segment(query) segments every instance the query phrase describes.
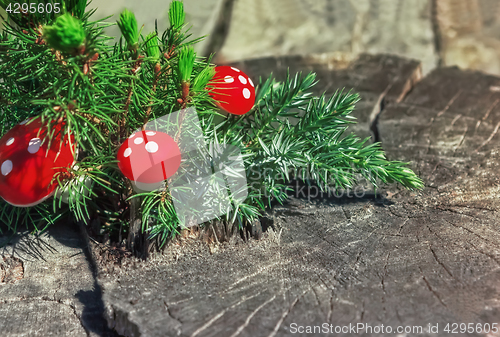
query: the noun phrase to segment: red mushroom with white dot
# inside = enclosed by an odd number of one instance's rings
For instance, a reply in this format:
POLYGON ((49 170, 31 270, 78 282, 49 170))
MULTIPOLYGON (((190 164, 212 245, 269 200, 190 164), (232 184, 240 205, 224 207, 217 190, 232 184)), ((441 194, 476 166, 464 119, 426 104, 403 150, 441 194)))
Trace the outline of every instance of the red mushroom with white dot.
POLYGON ((242 71, 236 68, 228 66, 217 66, 215 69, 215 74, 210 84, 214 88, 209 92, 212 97, 222 109, 232 114, 238 115, 242 115, 251 110, 255 102, 255 88, 251 79, 242 71))
POLYGON ((118 151, 117 157, 118 161, 118 166, 124 176, 133 181, 148 184, 154 184, 165 180, 176 173, 181 163, 181 155, 179 147, 173 139, 167 134, 162 132, 145 130, 134 133, 122 144, 118 151))
POLYGON ((48 149, 48 140, 43 141, 47 135, 47 127, 42 124, 41 119, 31 120, 27 120, 17 125, 0 138, 0 196, 9 204, 20 207, 29 207, 41 203, 53 194, 57 186, 57 181, 53 181, 54 175, 67 173, 67 168, 73 166, 76 147, 73 134, 70 143, 66 134, 61 146, 62 129, 65 123, 57 123, 52 125, 54 136, 48 149))

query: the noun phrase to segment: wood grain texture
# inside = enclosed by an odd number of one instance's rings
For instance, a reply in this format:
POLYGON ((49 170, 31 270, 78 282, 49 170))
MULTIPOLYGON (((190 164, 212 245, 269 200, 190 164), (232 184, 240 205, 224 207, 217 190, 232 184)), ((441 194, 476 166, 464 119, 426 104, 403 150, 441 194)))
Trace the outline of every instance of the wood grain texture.
MULTIPOLYGON (((0 249, 0 335, 8 337, 13 336, 117 336, 114 332, 108 329, 102 316, 104 311, 99 285, 96 283, 92 269, 86 256, 87 249, 76 225, 60 223, 51 227, 39 237, 24 233, 19 233, 10 244, 0 249)), ((0 236, 0 243, 4 245, 9 236, 0 236)))
MULTIPOLYGON (((352 196, 308 198, 305 190, 294 197, 286 205, 274 208, 271 216, 275 222, 262 236, 262 240, 237 240, 208 246, 195 238, 186 237, 170 246, 163 254, 144 262, 130 260, 121 264, 99 263, 99 282, 104 290, 104 301, 109 324, 125 336, 291 336, 293 324, 314 326, 326 323, 340 326, 363 323, 373 326, 419 326, 438 325, 442 336, 447 323, 498 323, 500 319, 500 238, 498 211, 498 127, 500 111, 497 106, 499 78, 450 68, 436 71, 414 84, 412 61, 383 56, 373 57, 366 56, 338 70, 328 68, 328 64, 302 58, 284 58, 249 61, 242 66, 267 73, 285 68, 317 70, 324 81, 320 83, 327 91, 350 84, 363 93, 386 94, 387 103, 378 120, 379 133, 389 158, 407 160, 425 181, 427 188, 421 192, 410 192, 392 185, 374 195, 369 189, 357 198, 352 196), (406 85, 393 85, 394 92, 385 88, 395 79, 413 84, 412 91, 402 90, 406 85), (399 71, 401 76, 387 76, 399 71)), ((99 262, 99 247, 94 247, 94 256, 99 262)), ((459 334, 455 336, 483 336, 479 333, 459 334)), ((334 333, 330 336, 347 336, 352 334, 334 333)), ((422 336, 434 335, 423 330, 422 336)))
MULTIPOLYGON (((425 191, 410 192, 393 185, 378 191, 375 197, 372 190, 345 191, 342 197, 332 196, 307 197, 316 191, 298 186, 299 192, 286 204, 273 209, 260 240, 242 239, 233 228, 225 228, 225 241, 208 243, 194 233, 186 232, 162 253, 143 261, 132 258, 126 252, 89 243, 97 279, 84 255, 86 245, 77 232, 66 226, 53 227, 38 242, 21 240, 1 252, 4 257, 14 256, 22 262, 24 277, 0 284, 0 326, 3 336, 35 336, 60 335, 83 336, 112 335, 110 328, 125 336, 291 336, 293 323, 305 326, 364 324, 387 327, 439 325, 441 336, 447 323, 500 323, 500 283, 499 178, 500 78, 450 67, 438 70, 421 79, 418 62, 385 55, 363 55, 348 65, 327 55, 306 57, 270 58, 245 62, 239 65, 250 72, 283 76, 289 67, 292 71, 317 71, 320 81, 317 92, 352 86, 374 107, 380 98, 385 102, 375 123, 388 158, 408 161, 426 183, 425 191), (103 327, 102 314, 106 317, 109 328, 103 327)), ((17 260, 11 259, 0 274, 3 279, 9 266, 19 269, 17 260)), ((478 333, 458 334, 454 336, 485 336, 478 333)), ((352 334, 334 333, 330 336, 347 336, 352 334)), ((307 336, 324 336, 329 334, 312 333, 307 336)), ((424 330, 421 336, 434 336, 424 330)), ((366 120, 359 125, 371 126, 366 120)))

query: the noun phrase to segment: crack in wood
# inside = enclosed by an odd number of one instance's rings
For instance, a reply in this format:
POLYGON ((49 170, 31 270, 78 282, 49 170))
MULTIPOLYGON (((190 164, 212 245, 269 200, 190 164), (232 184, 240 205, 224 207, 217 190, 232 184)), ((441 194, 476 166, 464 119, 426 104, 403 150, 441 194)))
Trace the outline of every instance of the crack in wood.
MULTIPOLYGON (((497 245, 496 242, 489 240, 478 234, 472 230, 466 227, 455 224, 453 222, 446 220, 448 219, 443 218, 444 221, 453 226, 457 228, 460 228, 472 234, 486 242, 487 242, 493 245, 498 248, 500 247, 500 246, 497 245)), ((463 215, 465 215, 464 213, 463 215)))
POLYGON ((226 308, 214 316, 208 321, 196 330, 191 334, 191 337, 195 337, 208 328, 216 321, 219 319, 227 312, 231 309, 238 306, 247 301, 258 296, 262 293, 261 292, 249 297, 243 296, 243 298, 239 301, 226 308))
MULTIPOLYGON (((362 304, 362 309, 360 315, 360 321, 363 321, 365 313, 365 301, 363 301, 362 304)), ((385 307, 384 310, 385 312, 385 307)))
POLYGON ((402 230, 406 224, 410 219, 411 218, 407 218, 400 227, 397 233, 397 236, 404 236, 401 234, 402 230))
POLYGON ((485 114, 481 119, 477 121, 474 132, 475 135, 477 133, 477 129, 478 129, 482 121, 485 121, 489 116, 491 112, 497 105, 500 101, 500 99, 496 99, 493 103, 487 110, 485 114))
POLYGON ((500 260, 498 259, 493 255, 485 252, 481 249, 480 249, 470 242, 467 243, 477 251, 485 256, 486 256, 492 260, 497 264, 500 266, 500 260))
POLYGON ((351 221, 351 216, 350 212, 346 210, 343 206, 341 206, 342 212, 343 210, 344 216, 345 216, 347 221, 351 221))
POLYGON ((329 323, 331 322, 331 318, 334 308, 334 300, 333 302, 334 296, 334 289, 331 289, 331 292, 329 304, 329 310, 327 316, 327 322, 329 323))
POLYGON ((387 86, 383 93, 381 93, 371 114, 369 124, 370 124, 370 128, 369 128, 373 135, 373 142, 380 142, 380 136, 378 126, 378 122, 379 118, 383 111, 385 107, 385 98, 388 92, 392 87, 392 83, 387 86))
POLYGON ((258 307, 248 316, 243 325, 239 326, 238 329, 229 337, 235 337, 241 333, 248 325, 249 324, 251 319, 255 316, 255 314, 259 311, 265 306, 271 302, 275 300, 276 296, 277 295, 273 295, 272 297, 263 303, 258 307))
POLYGON ((448 275, 455 279, 455 278, 448 268, 441 262, 437 256, 437 255, 433 248, 429 245, 429 248, 432 253, 433 256, 436 262, 446 271, 448 275))
POLYGON ((385 276, 389 275, 388 274, 387 269, 389 258, 391 254, 391 252, 389 251, 386 257, 385 262, 383 269, 384 272, 383 273, 381 276, 381 283, 382 289, 384 294, 387 295, 387 294, 384 281, 385 276))
POLYGON ((298 303, 299 299, 303 297, 309 290, 309 289, 305 291, 299 296, 297 296, 287 310, 283 311, 282 315, 275 326, 275 327, 271 333, 271 334, 268 335, 268 337, 275 337, 277 333, 283 322, 289 314, 295 305, 298 303))
POLYGON ((318 305, 319 308, 320 306, 320 310, 324 313, 322 308, 321 307, 321 302, 317 293, 313 285, 310 284, 310 287, 315 297, 316 301, 318 305))
POLYGON ((163 302, 168 315, 173 319, 178 322, 182 325, 183 323, 180 319, 173 316, 170 310, 169 306, 165 300, 163 302))
MULTIPOLYGON (((446 304, 443 301, 438 294, 431 286, 429 282, 426 278, 427 277, 423 276, 422 277, 424 281, 427 286, 428 290, 433 294, 444 307, 448 308, 446 304)), ((423 271, 420 268, 421 272, 423 271)))
POLYGON ((498 131, 498 130, 500 126, 500 121, 495 127, 493 131, 485 142, 482 143, 482 145, 475 149, 474 152, 477 152, 483 147, 491 141, 498 131))
POLYGON ((467 134, 468 130, 468 126, 466 126, 464 133, 462 135, 459 143, 455 148, 453 152, 456 153, 456 152, 462 145, 463 144, 467 134))
POLYGON ((430 226, 426 225, 428 226, 426 226, 430 233, 431 233, 435 236, 442 242, 447 242, 449 241, 445 239, 440 236, 434 231, 432 230, 430 226))

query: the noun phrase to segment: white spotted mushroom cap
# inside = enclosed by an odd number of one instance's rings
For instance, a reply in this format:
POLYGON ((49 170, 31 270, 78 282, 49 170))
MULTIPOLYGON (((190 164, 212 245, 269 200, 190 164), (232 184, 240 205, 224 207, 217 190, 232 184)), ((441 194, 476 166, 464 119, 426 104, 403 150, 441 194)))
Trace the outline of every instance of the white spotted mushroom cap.
POLYGON ((146 130, 133 133, 121 146, 118 151, 117 158, 119 162, 118 166, 122 173, 130 180, 142 183, 151 184, 165 180, 174 174, 178 169, 180 165, 181 159, 180 149, 172 138, 165 133, 157 131, 146 130))
POLYGON ((43 142, 47 132, 39 117, 28 124, 27 120, 17 125, 0 138, 0 196, 7 202, 15 206, 24 207, 30 207, 42 202, 53 194, 57 184, 52 182, 54 175, 58 173, 65 173, 66 168, 74 164, 75 142, 72 135, 73 150, 67 141, 60 146, 60 140, 57 136, 63 127, 63 123, 53 125, 56 137, 51 144, 51 148, 47 150, 48 142, 43 142))
POLYGON ((243 72, 235 67, 225 66, 217 66, 215 69, 216 72, 214 77, 211 82, 213 89, 209 92, 212 97, 222 109, 230 113, 238 115, 242 115, 251 110, 255 102, 255 86, 251 79, 243 72))

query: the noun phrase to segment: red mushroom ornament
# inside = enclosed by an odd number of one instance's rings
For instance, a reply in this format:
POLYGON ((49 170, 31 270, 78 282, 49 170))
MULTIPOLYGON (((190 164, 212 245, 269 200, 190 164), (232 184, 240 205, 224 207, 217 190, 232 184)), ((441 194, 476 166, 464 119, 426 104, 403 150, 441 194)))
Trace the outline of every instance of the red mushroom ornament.
POLYGON ((215 69, 215 74, 210 84, 214 88, 209 92, 212 97, 222 109, 232 114, 238 115, 242 115, 251 110, 255 102, 255 88, 251 79, 243 72, 236 68, 228 66, 217 66, 215 69))
POLYGON ((175 174, 179 167, 181 162, 181 155, 179 147, 173 139, 165 133, 145 130, 132 134, 121 146, 118 151, 117 158, 119 162, 118 166, 122 173, 128 178, 133 181, 148 184, 158 183, 165 180, 175 174))
POLYGON ((52 124, 51 131, 55 134, 48 149, 48 139, 44 141, 48 131, 46 126, 42 124, 41 119, 27 120, 17 125, 0 138, 0 196, 9 204, 20 207, 29 207, 41 203, 53 194, 57 186, 57 182, 52 180, 57 173, 67 173, 67 168, 73 166, 76 147, 73 134, 71 138, 71 146, 66 134, 61 146, 62 129, 65 123, 52 124))

